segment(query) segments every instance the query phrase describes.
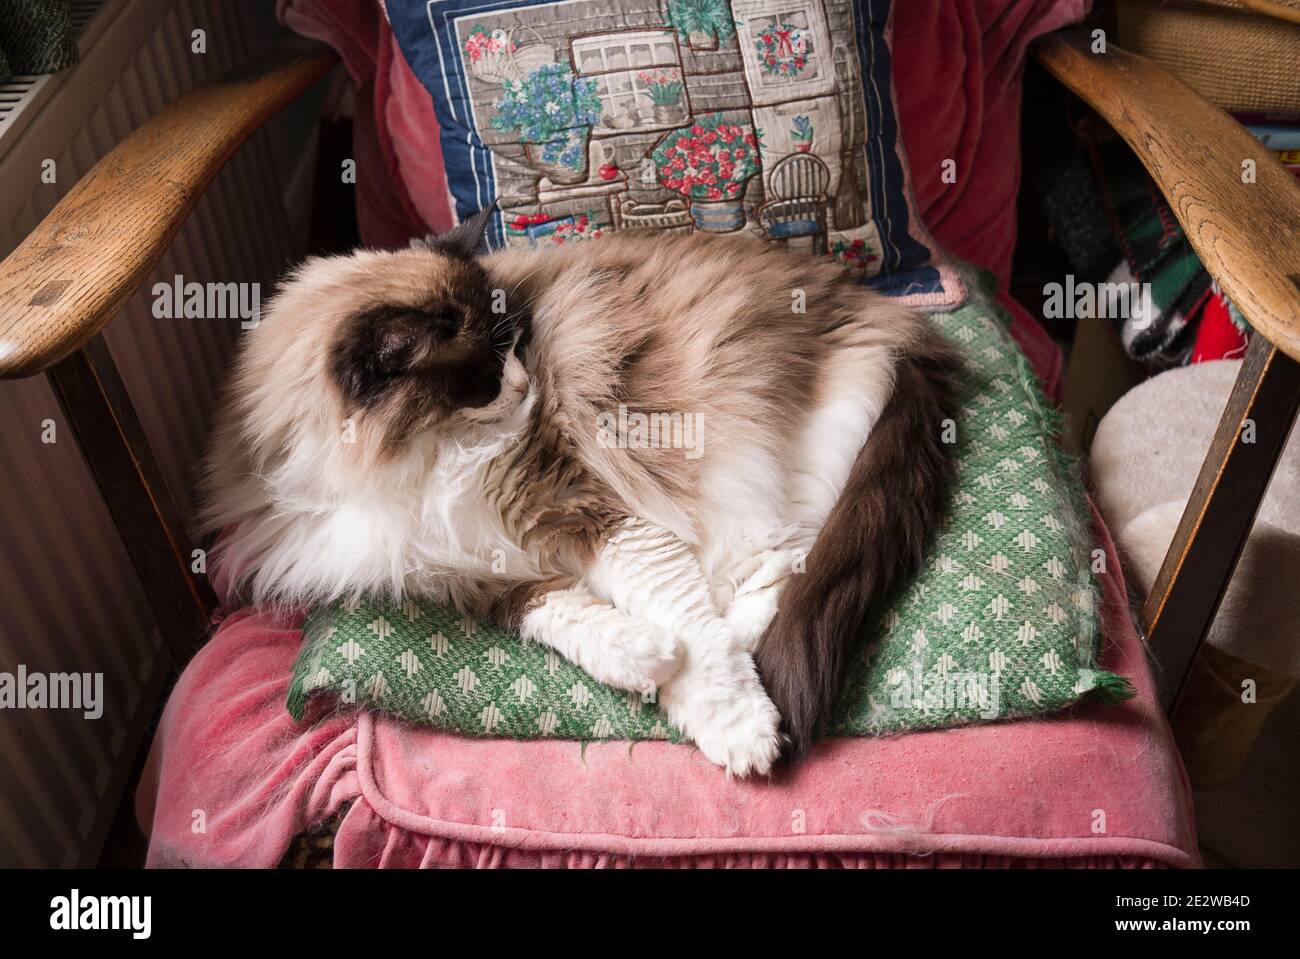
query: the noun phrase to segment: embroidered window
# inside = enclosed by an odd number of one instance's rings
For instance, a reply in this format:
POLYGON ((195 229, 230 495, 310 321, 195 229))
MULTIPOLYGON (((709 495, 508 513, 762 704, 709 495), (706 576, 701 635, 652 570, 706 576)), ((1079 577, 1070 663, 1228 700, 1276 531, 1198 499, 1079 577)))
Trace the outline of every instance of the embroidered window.
POLYGON ((677 39, 674 32, 654 30, 616 33, 576 38, 571 43, 573 61, 579 75, 597 80, 597 93, 603 104, 600 124, 592 131, 595 135, 676 127, 685 122, 690 114, 677 39))

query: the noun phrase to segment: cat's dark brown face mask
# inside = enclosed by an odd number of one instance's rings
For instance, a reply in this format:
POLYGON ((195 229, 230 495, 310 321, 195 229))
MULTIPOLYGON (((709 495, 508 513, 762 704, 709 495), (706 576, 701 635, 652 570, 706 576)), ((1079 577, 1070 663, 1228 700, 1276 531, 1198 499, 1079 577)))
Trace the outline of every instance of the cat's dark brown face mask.
POLYGON ((528 389, 518 359, 528 338, 529 324, 526 309, 510 309, 502 293, 493 290, 489 276, 474 259, 493 210, 486 209, 445 235, 426 241, 430 252, 427 283, 414 284, 409 297, 375 304, 355 315, 342 325, 331 355, 331 367, 347 407, 385 418, 388 443, 399 442, 413 432, 461 417, 491 421, 493 412, 507 413, 528 389))

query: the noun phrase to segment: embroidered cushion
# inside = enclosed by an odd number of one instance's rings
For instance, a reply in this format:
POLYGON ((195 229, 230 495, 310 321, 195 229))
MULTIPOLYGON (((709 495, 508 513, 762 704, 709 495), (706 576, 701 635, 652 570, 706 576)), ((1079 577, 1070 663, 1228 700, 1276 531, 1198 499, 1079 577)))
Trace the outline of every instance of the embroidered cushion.
POLYGON ((465 0, 386 0, 387 15, 404 56, 431 97, 440 132, 448 185, 460 219, 499 199, 500 210, 489 232, 489 246, 581 243, 621 229, 751 234, 834 258, 875 286, 919 305, 953 306, 965 295, 960 278, 946 264, 914 212, 895 111, 891 75, 890 0, 465 0))
MULTIPOLYGON (((1008 318, 981 296, 977 302, 931 319, 968 354, 963 419, 952 425, 959 470, 946 524, 934 541, 925 570, 899 594, 854 659, 828 734, 865 735, 975 723, 1058 711, 1092 690, 1112 699, 1129 695, 1127 681, 1096 669, 1098 593, 1092 565, 1105 562, 1088 531, 1079 468, 1054 439, 1055 421, 1024 358, 1004 329, 1008 318)), ((488 625, 464 620, 446 606, 428 603, 355 602, 310 610, 289 693, 289 710, 300 719, 309 696, 322 691, 433 726, 469 734, 518 738, 629 739, 678 738, 655 704, 640 695, 603 686, 550 650, 488 625)))

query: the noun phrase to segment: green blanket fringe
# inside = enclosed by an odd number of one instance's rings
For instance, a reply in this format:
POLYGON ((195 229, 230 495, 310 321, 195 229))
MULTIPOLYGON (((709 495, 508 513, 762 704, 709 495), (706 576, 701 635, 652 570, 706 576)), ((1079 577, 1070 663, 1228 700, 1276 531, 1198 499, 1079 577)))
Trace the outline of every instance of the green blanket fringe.
POLYGON ((1096 676, 1096 684, 1090 692, 1095 696, 1105 702, 1114 705, 1136 698, 1137 692, 1130 679, 1108 671, 1099 671, 1096 676))

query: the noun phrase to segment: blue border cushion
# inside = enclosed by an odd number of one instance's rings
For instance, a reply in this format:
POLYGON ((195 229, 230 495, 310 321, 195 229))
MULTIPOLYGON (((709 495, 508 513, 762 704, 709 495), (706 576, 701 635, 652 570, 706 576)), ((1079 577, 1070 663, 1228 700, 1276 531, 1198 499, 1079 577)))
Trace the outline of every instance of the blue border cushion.
POLYGON ((577 243, 623 229, 698 230, 768 237, 756 212, 768 201, 800 198, 826 204, 825 250, 883 292, 937 306, 952 305, 964 296, 961 281, 946 267, 912 208, 891 83, 891 0, 386 0, 388 17, 405 58, 433 100, 450 192, 461 220, 497 199, 501 205, 488 234, 490 246, 577 243))

